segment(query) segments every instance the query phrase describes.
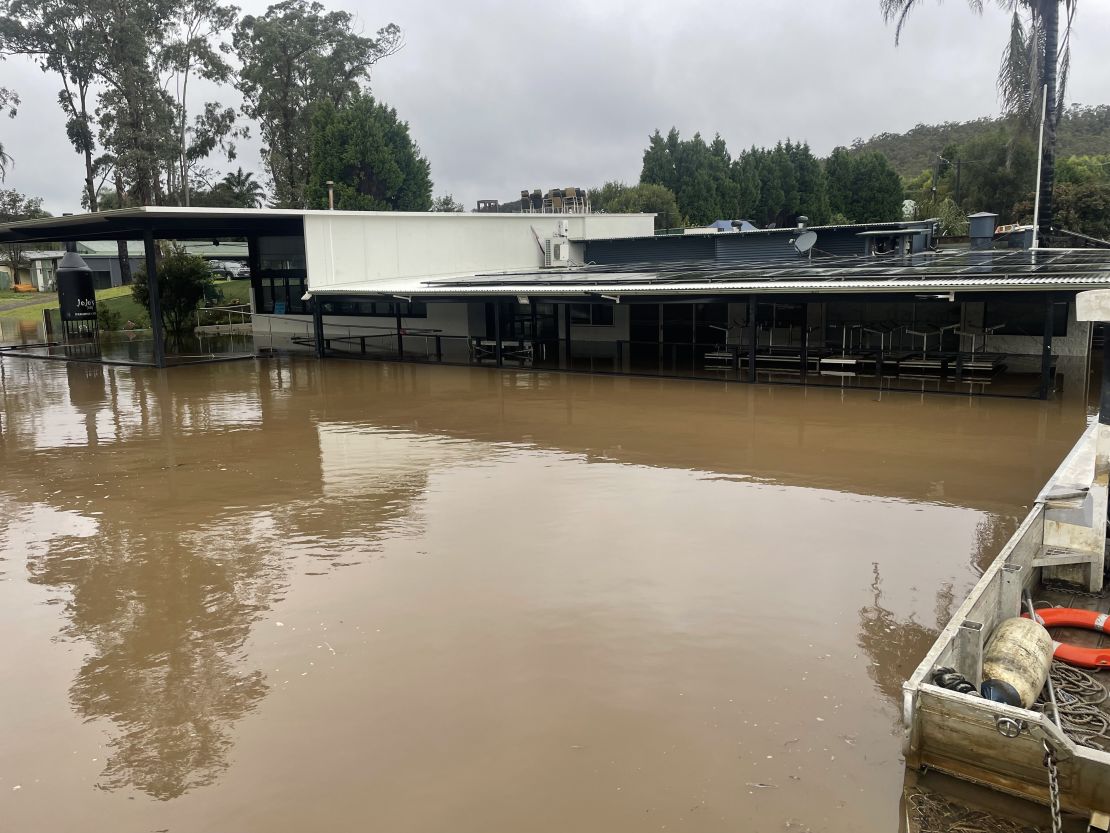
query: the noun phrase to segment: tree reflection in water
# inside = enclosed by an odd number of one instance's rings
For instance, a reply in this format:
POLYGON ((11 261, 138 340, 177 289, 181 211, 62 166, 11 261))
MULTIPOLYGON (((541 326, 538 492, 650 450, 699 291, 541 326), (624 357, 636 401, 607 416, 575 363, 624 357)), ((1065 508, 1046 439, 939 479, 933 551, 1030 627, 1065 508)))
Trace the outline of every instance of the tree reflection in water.
POLYGON ((160 800, 170 799, 215 780, 226 767, 232 725, 257 705, 268 689, 262 672, 241 670, 241 650, 254 620, 267 606, 279 579, 266 567, 258 548, 228 534, 231 530, 207 529, 203 544, 184 535, 149 530, 117 522, 105 522, 94 537, 64 539, 30 564, 32 582, 70 589, 69 624, 64 634, 84 640, 93 648, 70 689, 73 706, 87 720, 107 718, 122 730, 110 741, 110 752, 98 786, 104 790, 132 786, 160 800))
MULTIPOLYGON (((943 582, 936 594, 935 627, 926 627, 912 618, 900 619, 881 603, 883 598, 879 565, 876 561, 873 565, 872 603, 859 610, 860 625, 858 643, 871 660, 867 671, 882 694, 897 706, 901 704, 903 682, 909 678, 951 617, 954 609, 963 600, 956 598, 954 584, 950 581, 943 582)), ((988 514, 977 524, 971 562, 976 572, 981 573, 991 562, 1017 528, 1019 519, 1006 515, 988 514)))

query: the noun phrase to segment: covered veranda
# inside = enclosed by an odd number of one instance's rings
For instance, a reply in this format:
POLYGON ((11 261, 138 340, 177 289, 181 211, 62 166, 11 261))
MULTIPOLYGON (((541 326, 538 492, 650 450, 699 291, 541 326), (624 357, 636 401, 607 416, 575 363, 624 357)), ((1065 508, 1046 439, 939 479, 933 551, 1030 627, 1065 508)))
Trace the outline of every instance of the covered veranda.
POLYGON ((573 269, 475 275, 464 278, 372 282, 314 289, 314 345, 318 354, 510 367, 863 388, 1049 398, 1067 388, 1070 393, 1085 390, 1090 354, 1091 330, 1074 319, 1074 295, 1079 289, 1110 283, 1110 262, 1103 252, 1003 250, 937 253, 894 258, 830 258, 785 269, 781 265, 725 270, 706 264, 573 269), (370 326, 358 318, 361 306, 392 303, 422 306, 424 318, 402 317, 370 326))

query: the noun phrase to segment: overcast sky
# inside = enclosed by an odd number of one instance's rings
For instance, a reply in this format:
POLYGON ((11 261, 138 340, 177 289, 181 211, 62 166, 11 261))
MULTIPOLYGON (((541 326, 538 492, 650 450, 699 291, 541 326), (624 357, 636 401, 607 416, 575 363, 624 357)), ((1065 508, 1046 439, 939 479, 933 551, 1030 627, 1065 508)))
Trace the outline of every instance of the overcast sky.
MULTIPOLYGON (((610 178, 636 182, 649 133, 675 125, 684 135, 721 133, 732 151, 789 137, 808 140, 817 154, 879 132, 901 132, 916 124, 969 119, 998 112, 994 78, 1008 30, 1008 15, 994 7, 976 17, 962 0, 923 4, 913 15, 897 49, 892 28, 883 25, 876 0, 823 0, 793 4, 777 0, 560 0, 470 0, 466 2, 323 0, 327 7, 351 10, 369 33, 392 20, 404 29, 407 46, 375 68, 372 92, 399 110, 431 164, 435 195, 450 193, 471 209, 478 198, 510 199, 522 189, 596 185, 610 178)), ((24 99, 17 119, 0 123, 0 139, 15 161, 3 186, 43 197, 50 212, 79 211, 83 163, 67 142, 56 98, 58 83, 29 63, 16 58, 0 65, 0 85, 14 87, 24 99)), ((1102 53, 1110 39, 1110 3, 1081 3, 1073 39, 1073 65, 1068 100, 1087 104, 1110 103, 1110 63, 1102 53)), ((264 178, 256 139, 243 145, 236 163, 213 159, 214 166, 225 170, 240 165, 264 178)), ((235 90, 208 88, 206 96, 237 105, 235 90)), ((244 0, 245 12, 261 13, 268 3, 244 0)))

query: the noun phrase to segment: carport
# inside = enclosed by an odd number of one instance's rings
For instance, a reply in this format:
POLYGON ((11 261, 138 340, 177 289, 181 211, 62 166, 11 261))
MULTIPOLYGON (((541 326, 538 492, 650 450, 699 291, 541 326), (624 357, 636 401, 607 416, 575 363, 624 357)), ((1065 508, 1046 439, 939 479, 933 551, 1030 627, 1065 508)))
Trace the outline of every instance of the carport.
POLYGON ((296 210, 270 209, 236 209, 147 206, 0 224, 0 243, 21 244, 64 243, 80 241, 142 241, 149 284, 153 361, 156 367, 166 367, 165 334, 161 319, 160 295, 157 268, 159 240, 190 241, 217 241, 223 239, 245 239, 248 243, 248 253, 252 276, 258 272, 258 240, 262 237, 304 237, 303 212, 296 210))

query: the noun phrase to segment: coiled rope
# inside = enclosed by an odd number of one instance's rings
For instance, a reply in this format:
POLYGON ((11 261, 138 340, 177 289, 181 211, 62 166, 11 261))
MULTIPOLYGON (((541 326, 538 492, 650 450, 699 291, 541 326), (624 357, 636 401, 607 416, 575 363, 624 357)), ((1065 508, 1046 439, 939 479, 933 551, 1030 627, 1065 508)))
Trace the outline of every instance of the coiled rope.
MULTIPOLYGON (((1110 693, 1091 673, 1053 660, 1050 672, 1056 691, 1058 708, 1064 733, 1078 744, 1104 751, 1110 751, 1110 704, 1110 693)), ((1033 706, 1044 713, 1048 708, 1044 691, 1033 706)))

